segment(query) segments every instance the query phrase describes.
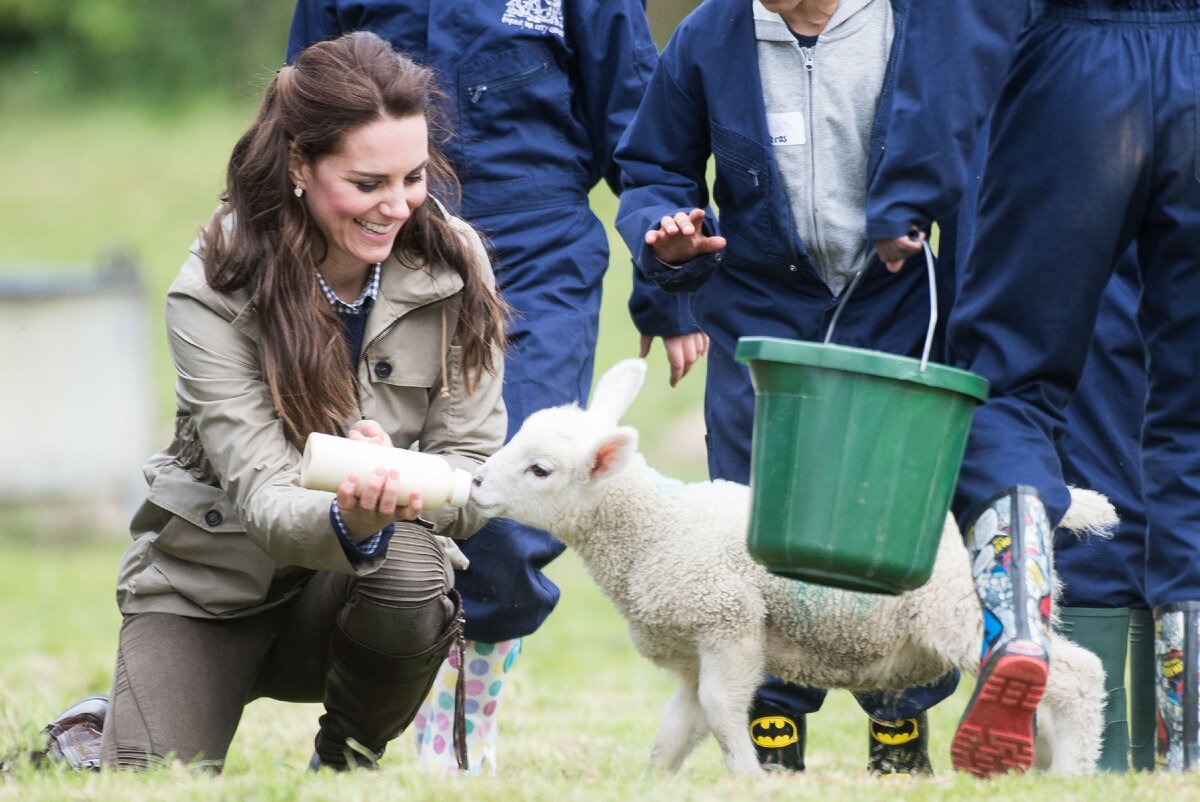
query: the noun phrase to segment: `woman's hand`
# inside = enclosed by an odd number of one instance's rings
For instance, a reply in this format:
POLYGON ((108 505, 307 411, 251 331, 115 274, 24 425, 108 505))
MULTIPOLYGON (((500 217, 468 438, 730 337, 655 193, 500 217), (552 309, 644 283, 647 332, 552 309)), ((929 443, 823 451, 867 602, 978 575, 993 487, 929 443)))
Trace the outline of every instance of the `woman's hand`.
POLYGON ((357 539, 369 536, 395 521, 412 521, 419 517, 423 509, 423 499, 420 491, 413 491, 406 500, 401 498, 399 472, 379 467, 367 479, 364 491, 360 497, 354 496, 360 480, 356 474, 349 474, 338 487, 336 496, 339 510, 351 536, 357 539))
POLYGON ((354 423, 347 433, 347 439, 369 442, 389 447, 393 445, 388 433, 378 422, 368 419, 364 419, 354 423))
POLYGON ((645 236, 645 241, 652 249, 659 260, 669 265, 680 265, 699 256, 723 249, 726 245, 725 238, 718 236, 708 236, 704 233, 702 222, 705 216, 704 210, 696 208, 687 213, 680 211, 671 216, 665 216, 661 219, 659 227, 648 232, 645 236))
MULTIPOLYGON (((337 492, 337 503, 344 522, 351 535, 356 538, 366 538, 393 522, 415 520, 423 510, 423 501, 420 492, 414 491, 408 499, 400 497, 399 471, 377 468, 367 480, 362 497, 356 497, 355 492, 359 483, 359 477, 354 474, 348 475, 339 486, 337 492)), ((379 423, 373 420, 364 419, 355 423, 347 433, 347 438, 392 447, 390 436, 379 423)))

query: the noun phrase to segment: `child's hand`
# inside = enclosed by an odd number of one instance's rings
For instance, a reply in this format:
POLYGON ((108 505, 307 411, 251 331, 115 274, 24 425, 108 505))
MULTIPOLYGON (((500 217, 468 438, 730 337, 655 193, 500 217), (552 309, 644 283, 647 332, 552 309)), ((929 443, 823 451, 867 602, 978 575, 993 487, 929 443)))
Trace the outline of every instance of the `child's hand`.
MULTIPOLYGON (((694 332, 686 334, 662 338, 670 370, 669 384, 672 388, 685 376, 696 361, 707 354, 709 339, 703 332, 694 332)), ((654 337, 646 335, 641 337, 639 358, 645 358, 649 353, 654 337)))
POLYGON ((884 263, 889 272, 895 273, 899 272, 906 260, 922 250, 925 233, 915 228, 905 236, 892 239, 875 240, 874 245, 876 252, 884 263))
POLYGON ((669 265, 680 265, 699 256, 723 249, 727 243, 723 237, 704 235, 702 221, 705 216, 704 210, 697 208, 687 213, 681 211, 672 216, 664 216, 661 220, 659 228, 646 232, 645 243, 650 246, 659 260, 669 265))

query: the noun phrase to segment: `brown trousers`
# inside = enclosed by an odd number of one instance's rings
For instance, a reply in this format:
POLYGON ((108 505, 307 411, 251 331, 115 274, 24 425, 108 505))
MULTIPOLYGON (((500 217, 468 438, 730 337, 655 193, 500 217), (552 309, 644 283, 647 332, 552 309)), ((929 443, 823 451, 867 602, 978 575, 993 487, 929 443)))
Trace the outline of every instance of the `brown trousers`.
MULTIPOLYGON (((393 734, 408 724, 435 675, 440 660, 428 660, 430 650, 441 642, 454 623, 455 605, 450 597, 454 577, 440 547, 429 532, 416 525, 398 524, 385 561, 377 571, 365 577, 317 571, 287 603, 252 616, 232 619, 202 619, 155 613, 130 615, 122 623, 109 709, 103 732, 102 755, 104 765, 137 768, 171 759, 220 768, 247 702, 264 697, 295 702, 325 702, 332 713, 326 690, 332 684, 341 696, 352 693, 361 716, 384 715, 396 720, 363 723, 366 731, 393 734), (417 699, 403 701, 397 713, 394 687, 417 699), (373 663, 366 672, 354 670, 364 654, 373 663), (395 663, 395 671, 379 669, 381 659, 395 663), (423 655, 419 662, 407 655, 423 655)), ((381 753, 384 744, 367 744, 381 753)))

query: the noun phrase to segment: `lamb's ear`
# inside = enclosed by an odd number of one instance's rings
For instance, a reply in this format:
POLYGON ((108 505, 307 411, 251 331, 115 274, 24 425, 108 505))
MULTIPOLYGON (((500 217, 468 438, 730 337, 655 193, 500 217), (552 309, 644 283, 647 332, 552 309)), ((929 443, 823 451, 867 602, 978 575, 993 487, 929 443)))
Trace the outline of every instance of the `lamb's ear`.
POLYGON ((626 359, 617 363, 603 374, 597 382, 587 412, 599 415, 615 424, 627 410, 638 394, 646 373, 646 364, 644 359, 626 359))
POLYGON ((620 472, 637 452, 638 444, 638 435, 636 430, 631 427, 619 427, 600 439, 592 447, 589 459, 584 462, 591 480, 606 478, 620 472))

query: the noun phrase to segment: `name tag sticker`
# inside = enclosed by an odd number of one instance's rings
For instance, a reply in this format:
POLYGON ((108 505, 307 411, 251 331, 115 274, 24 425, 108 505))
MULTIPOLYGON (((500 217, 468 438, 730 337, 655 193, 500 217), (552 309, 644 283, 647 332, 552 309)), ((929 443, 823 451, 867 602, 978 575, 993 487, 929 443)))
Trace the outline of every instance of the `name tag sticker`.
POLYGON ((766 113, 767 121, 771 144, 777 147, 797 146, 806 144, 806 131, 803 112, 783 112, 781 113, 766 113))

